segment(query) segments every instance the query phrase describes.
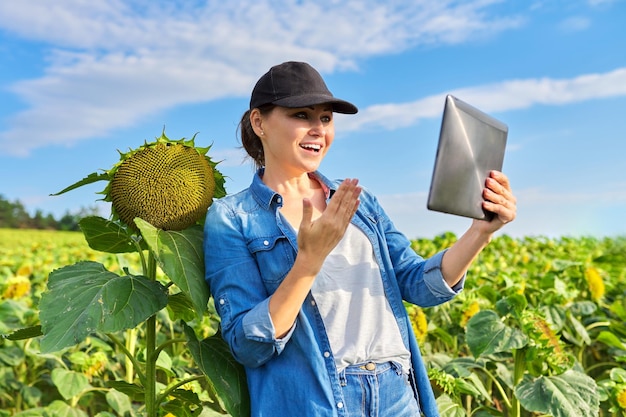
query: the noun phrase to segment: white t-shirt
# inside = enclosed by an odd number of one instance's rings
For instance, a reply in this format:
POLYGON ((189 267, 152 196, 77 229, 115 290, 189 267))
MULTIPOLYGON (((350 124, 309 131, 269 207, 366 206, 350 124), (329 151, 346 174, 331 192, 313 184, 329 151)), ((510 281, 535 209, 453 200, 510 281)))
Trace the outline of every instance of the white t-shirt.
POLYGON ((350 365, 372 361, 376 363, 395 361, 401 364, 406 373, 410 367, 410 353, 404 345, 397 323, 384 292, 380 270, 374 256, 373 248, 366 235, 355 226, 350 224, 343 238, 326 259, 312 287, 312 294, 323 319, 337 367, 339 371, 350 365))

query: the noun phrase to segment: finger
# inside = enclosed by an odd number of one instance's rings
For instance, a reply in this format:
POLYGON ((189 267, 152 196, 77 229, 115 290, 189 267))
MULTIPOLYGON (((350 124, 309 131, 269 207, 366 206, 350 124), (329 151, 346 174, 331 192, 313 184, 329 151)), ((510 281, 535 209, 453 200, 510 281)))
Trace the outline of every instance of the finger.
POLYGON ((498 204, 488 201, 483 201, 483 208, 488 211, 494 213, 501 222, 505 224, 510 222, 514 220, 516 216, 516 205, 508 205, 498 204))
POLYGON ((506 207, 510 207, 515 205, 515 198, 510 193, 505 190, 504 193, 499 193, 495 192, 488 188, 483 189, 483 196, 484 200, 492 203, 501 205, 506 207))
POLYGON ((302 218, 300 227, 306 226, 310 225, 312 221, 313 211, 312 203, 310 199, 306 198, 304 198, 302 202, 303 202, 303 207, 302 218))
POLYGON ((512 204, 516 204, 516 198, 512 193, 507 179, 504 184, 492 178, 488 178, 486 181, 486 186, 484 194, 485 199, 492 201, 497 203, 506 204, 505 200, 512 204))
POLYGON ((505 174, 499 171, 495 170, 491 171, 486 183, 490 182, 495 185, 496 184, 502 188, 503 189, 510 191, 511 187, 509 179, 505 174))
POLYGON ((331 199, 329 204, 327 210, 334 215, 346 214, 352 212, 354 205, 358 200, 361 190, 358 186, 358 180, 354 179, 346 179, 341 184, 331 199))

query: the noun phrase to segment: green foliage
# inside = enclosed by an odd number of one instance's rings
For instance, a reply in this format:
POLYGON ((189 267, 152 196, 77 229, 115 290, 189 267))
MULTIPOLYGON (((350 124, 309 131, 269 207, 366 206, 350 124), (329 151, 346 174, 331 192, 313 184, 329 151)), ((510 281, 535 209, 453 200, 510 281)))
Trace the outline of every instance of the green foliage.
MULTIPOLYGON (((199 228, 183 232, 164 232, 140 223, 141 238, 114 222, 93 217, 80 221, 84 236, 76 233, 0 230, 0 333, 5 335, 0 342, 0 416, 56 416, 137 417, 145 414, 147 362, 154 360, 158 415, 191 416, 245 415, 250 411, 241 366, 234 361, 218 331, 219 322, 211 300, 193 294, 203 278, 197 267, 199 228), (152 303, 156 299, 161 301, 132 316, 153 315, 155 348, 149 359, 147 326, 127 321, 130 304, 152 303), (58 351, 42 352, 49 328, 42 333, 44 317, 69 344, 58 351), (61 297, 72 295, 83 306, 63 316, 61 297), (91 332, 79 333, 79 326, 81 316, 89 317, 91 332), (9 289, 26 283, 30 283, 26 292, 9 289), (116 304, 116 309, 99 305, 100 293, 104 304, 116 304), (102 321, 113 320, 106 328, 102 321), (123 290, 122 281, 131 286, 123 290), (77 344, 69 343, 77 335, 77 344)), ((503 417, 574 416, 626 417, 626 239, 566 238, 557 239, 537 238, 513 239, 504 235, 493 240, 469 271, 465 290, 451 303, 425 310, 428 330, 421 345, 442 416, 503 417)), ((427 256, 455 243, 455 235, 448 234, 412 242, 416 251, 427 256)))
MULTIPOLYGON (((436 391, 442 416, 573 416, 580 417, 607 416, 626 417, 626 384, 617 381, 626 364, 626 291, 623 285, 626 279, 626 238, 563 238, 558 240, 541 237, 518 239, 503 236, 493 240, 481 254, 468 273, 465 290, 451 303, 425 310, 428 318, 428 333, 422 345, 432 383, 436 391)), ((413 247, 419 253, 429 256, 456 242, 454 235, 446 234, 434 239, 413 240, 413 247)))
POLYGON ((204 278, 204 257, 202 249, 203 231, 201 226, 193 226, 181 231, 164 231, 156 228, 141 219, 137 219, 136 222, 143 236, 160 267, 165 273, 181 291, 189 296, 200 319, 206 310, 209 299, 209 290, 204 278))
POLYGON ((43 336, 41 343, 41 352, 46 353, 60 350, 83 341, 88 334, 96 332, 111 333, 134 328, 167 305, 167 296, 162 285, 143 276, 121 275, 110 272, 100 263, 84 261, 54 271, 49 275, 48 290, 43 294, 39 305, 43 336))
POLYGON ((541 376, 535 379, 527 378, 515 388, 515 393, 523 407, 527 410, 551 415, 555 417, 588 416, 598 415, 599 405, 599 399, 595 382, 583 373, 569 370, 562 374, 551 376, 541 376))
POLYGON ((70 261, 69 265, 54 267, 47 277, 43 274, 32 280, 27 292, 8 291, 14 279, 26 272, 33 279, 35 270, 22 259, 14 261, 0 257, 16 271, 5 269, 5 273, 16 276, 0 280, 0 289, 13 295, 0 303, 1 330, 4 335, 0 347, 0 391, 0 408, 12 410, 15 414, 95 416, 200 416, 205 410, 235 417, 249 414, 245 377, 242 367, 233 360, 224 342, 215 335, 219 324, 204 281, 201 227, 197 226, 178 232, 163 232, 138 219, 143 235, 134 235, 118 223, 95 217, 89 217, 80 221, 89 249, 76 238, 72 246, 77 245, 76 259, 59 254, 59 262, 70 261), (81 260, 78 252, 93 260, 81 260))

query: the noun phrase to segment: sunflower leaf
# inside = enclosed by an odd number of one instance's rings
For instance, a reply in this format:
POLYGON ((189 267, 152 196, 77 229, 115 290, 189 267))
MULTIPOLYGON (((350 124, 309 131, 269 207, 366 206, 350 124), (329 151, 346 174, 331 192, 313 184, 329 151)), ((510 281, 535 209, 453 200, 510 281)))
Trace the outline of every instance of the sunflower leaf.
POLYGON ((535 379, 525 378, 515 389, 515 394, 524 408, 529 411, 542 413, 557 417, 567 417, 571 416, 590 417, 598 416, 599 410, 599 399, 596 382, 584 373, 570 370, 560 375, 548 376, 541 376, 535 379))
POLYGON ((131 233, 119 223, 96 216, 91 216, 83 218, 79 221, 79 225, 90 248, 100 251, 113 254, 122 253, 135 252, 137 249, 131 233))
POLYGON ((98 181, 104 180, 108 181, 112 178, 108 172, 104 172, 100 173, 95 172, 90 174, 86 177, 79 181, 54 194, 51 194, 51 196, 57 196, 85 185, 91 184, 98 181))
POLYGON ((474 357, 478 358, 482 355, 487 355, 500 352, 505 352, 514 349, 519 349, 527 345, 529 338, 518 329, 509 327, 501 321, 497 313, 491 310, 484 310, 479 312, 468 321, 466 333, 466 337, 467 343, 474 357))
POLYGON ((88 334, 98 331, 109 333, 135 327, 167 305, 167 296, 161 284, 142 276, 125 275, 121 276, 109 271, 101 263, 84 261, 55 270, 49 275, 47 291, 42 294, 40 305, 40 319, 44 336, 41 341, 41 352, 46 353, 56 351, 80 343, 88 334))
POLYGON ((202 317, 207 308, 209 297, 209 290, 204 278, 204 257, 202 245, 203 237, 202 227, 195 225, 180 231, 166 231, 156 228, 149 223, 137 217, 135 222, 147 244, 164 273, 177 285, 180 290, 188 295, 191 299, 198 318, 202 317))
POLYGON ((226 342, 221 337, 219 332, 212 336, 201 341, 198 340, 193 329, 183 324, 185 334, 188 340, 187 346, 195 362, 209 379, 229 414, 235 417, 246 416, 250 414, 249 394, 248 394, 245 371, 242 365, 235 361, 226 342))

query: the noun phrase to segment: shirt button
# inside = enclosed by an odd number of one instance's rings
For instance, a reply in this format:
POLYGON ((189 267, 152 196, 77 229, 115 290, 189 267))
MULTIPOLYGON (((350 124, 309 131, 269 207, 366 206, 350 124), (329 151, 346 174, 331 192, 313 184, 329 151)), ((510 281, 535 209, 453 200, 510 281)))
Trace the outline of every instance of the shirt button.
POLYGON ((280 203, 278 204, 282 203, 282 198, 279 197, 276 199, 277 203, 280 203))
POLYGON ((317 305, 316 304, 316 303, 313 299, 311 302, 312 307, 313 306, 317 305))
POLYGON ((327 351, 323 353, 323 355, 325 358, 329 358, 330 357, 330 353, 327 351))
POLYGON ((266 240, 262 243, 266 246, 270 245, 269 244, 269 241, 267 240, 266 240))
POLYGON ((219 299, 219 303, 220 305, 224 305, 225 304, 225 300, 223 299, 219 299))
POLYGON ((338 402, 337 404, 337 408, 341 409, 343 408, 343 404, 342 402, 338 402))

